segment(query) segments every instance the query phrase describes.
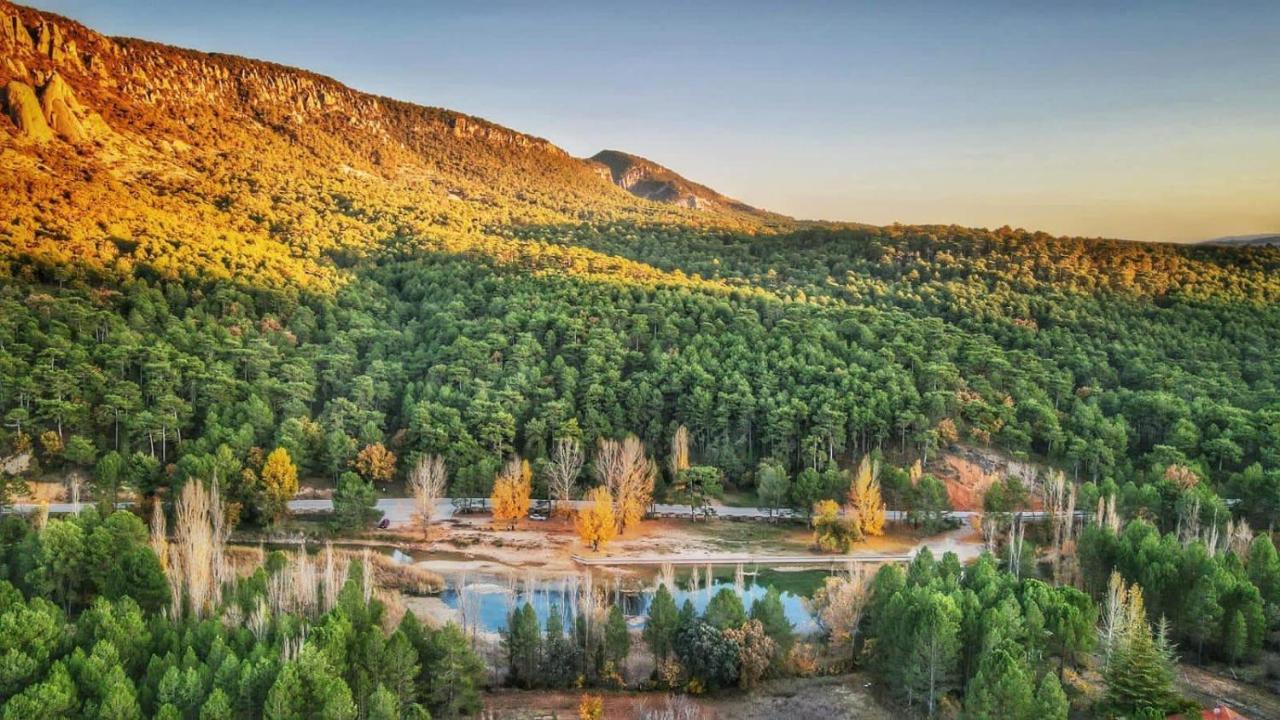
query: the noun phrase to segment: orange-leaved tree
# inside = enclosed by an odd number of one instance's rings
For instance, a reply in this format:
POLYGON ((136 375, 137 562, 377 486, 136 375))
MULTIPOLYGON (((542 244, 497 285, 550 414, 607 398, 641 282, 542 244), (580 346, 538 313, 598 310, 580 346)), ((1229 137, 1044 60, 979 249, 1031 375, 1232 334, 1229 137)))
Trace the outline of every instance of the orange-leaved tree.
POLYGON ((617 530, 614 509, 614 500, 607 487, 599 486, 589 491, 585 498, 587 505, 578 511, 575 518, 575 527, 580 538, 594 550, 598 550, 601 545, 606 544, 616 536, 617 530))
POLYGON ((358 454, 354 464, 358 473, 366 479, 372 482, 385 482, 391 479, 394 474, 397 459, 395 454, 386 448, 380 442, 365 446, 358 454))
POLYGON ((880 461, 871 459, 869 455, 864 456, 857 470, 850 488, 849 498, 860 533, 864 536, 883 535, 886 517, 886 509, 882 497, 880 483, 878 477, 880 473, 880 461))
POLYGON ((267 457, 262 467, 260 475, 267 497, 269 514, 274 518, 279 518, 287 509, 287 502, 298 492, 298 483, 297 470, 287 450, 283 448, 276 448, 267 457))
POLYGON ((495 479, 491 500, 494 522, 499 523, 506 523, 509 529, 515 529, 516 523, 526 516, 530 508, 532 489, 532 474, 528 461, 521 460, 518 456, 511 459, 495 479))

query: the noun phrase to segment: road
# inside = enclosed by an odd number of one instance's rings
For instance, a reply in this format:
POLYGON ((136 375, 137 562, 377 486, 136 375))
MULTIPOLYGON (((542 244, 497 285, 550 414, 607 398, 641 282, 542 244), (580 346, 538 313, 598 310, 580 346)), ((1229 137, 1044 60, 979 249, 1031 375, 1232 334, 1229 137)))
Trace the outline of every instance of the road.
MULTIPOLYGON (((393 526, 405 525, 412 521, 415 511, 414 498, 380 498, 375 506, 393 526)), ((717 516, 722 518, 763 519, 770 515, 766 508, 727 506, 716 504, 713 508, 717 516)), ((333 508, 331 499, 296 499, 288 503, 289 511, 300 514, 328 512, 333 508)), ((654 511, 658 516, 681 517, 687 518, 693 516, 689 505, 661 504, 655 505, 654 511)), ((467 501, 446 498, 438 501, 435 518, 451 517, 458 513, 459 504, 467 501)), ((971 517, 983 515, 978 511, 952 511, 947 516, 966 524, 971 517)), ((74 509, 71 503, 53 503, 49 505, 49 513, 60 514, 72 513, 74 509)), ((1039 521, 1045 519, 1046 513, 1038 511, 1028 511, 1021 514, 1024 521, 1039 521)), ((890 521, 901 521, 907 519, 907 511, 888 510, 885 518, 890 521)), ((38 506, 29 503, 14 505, 18 512, 33 512, 38 506)), ((487 503, 487 499, 475 498, 470 500, 471 505, 481 506, 487 503)), ((573 509, 580 509, 589 503, 585 501, 571 501, 573 509)), ((1084 513, 1077 513, 1078 518, 1084 513)))

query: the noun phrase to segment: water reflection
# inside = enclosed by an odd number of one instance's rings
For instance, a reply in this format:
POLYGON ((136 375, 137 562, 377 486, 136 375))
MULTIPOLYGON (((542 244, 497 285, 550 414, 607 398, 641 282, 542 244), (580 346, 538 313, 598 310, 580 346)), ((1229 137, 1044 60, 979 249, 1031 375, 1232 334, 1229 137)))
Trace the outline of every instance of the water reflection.
MULTIPOLYGON (((511 609, 530 603, 544 627, 550 612, 561 612, 568 628, 585 596, 593 596, 620 607, 632 627, 642 627, 662 576, 655 577, 643 587, 624 587, 619 579, 597 579, 585 574, 580 578, 549 580, 502 578, 479 576, 449 578, 441 599, 448 607, 458 612, 467 626, 481 631, 494 632, 505 629, 511 609)), ((799 634, 812 633, 818 629, 805 600, 828 573, 816 570, 793 572, 762 571, 758 573, 745 573, 741 567, 715 571, 707 565, 674 577, 669 571, 662 574, 676 586, 670 589, 678 608, 688 599, 701 614, 713 596, 724 587, 736 592, 749 612, 753 603, 766 595, 769 586, 778 586, 784 613, 799 634)))

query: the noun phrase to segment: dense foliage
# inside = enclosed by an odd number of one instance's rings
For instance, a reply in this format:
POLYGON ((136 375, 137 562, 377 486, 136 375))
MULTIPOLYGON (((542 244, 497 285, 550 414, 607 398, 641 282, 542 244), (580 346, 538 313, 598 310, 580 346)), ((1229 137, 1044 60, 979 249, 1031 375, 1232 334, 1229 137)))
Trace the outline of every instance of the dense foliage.
POLYGON ((124 511, 102 518, 90 508, 78 517, 51 521, 37 532, 24 518, 7 517, 0 526, 0 693, 0 716, 7 720, 31 718, 284 718, 320 717, 333 719, 450 717, 477 712, 486 670, 456 626, 430 630, 408 613, 390 633, 383 603, 363 596, 359 565, 327 611, 313 616, 266 610, 272 587, 289 580, 279 557, 237 583, 217 617, 201 620, 188 613, 178 620, 159 610, 168 606, 171 591, 139 519, 124 511))

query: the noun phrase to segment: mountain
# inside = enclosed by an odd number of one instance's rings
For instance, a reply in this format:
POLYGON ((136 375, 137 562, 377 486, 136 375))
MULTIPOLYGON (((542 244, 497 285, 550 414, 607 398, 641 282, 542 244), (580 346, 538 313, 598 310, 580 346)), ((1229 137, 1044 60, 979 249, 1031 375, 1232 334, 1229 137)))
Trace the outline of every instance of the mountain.
MULTIPOLYGON (((0 228, 0 244, 56 262, 72 257, 106 266, 139 261, 174 274, 200 269, 219 274, 251 273, 271 279, 332 283, 332 257, 364 255, 401 242, 461 233, 476 238, 499 226, 574 223, 589 218, 759 229, 763 218, 729 202, 703 203, 701 211, 683 207, 679 197, 642 201, 603 177, 597 162, 575 158, 549 141, 451 110, 424 107, 362 93, 316 73, 233 56, 185 50, 143 40, 105 37, 69 19, 0 1, 0 209, 8 221, 0 228), (186 264, 175 264, 175 248, 199 248, 186 264)), ((700 186, 705 197, 720 197, 700 186)))
POLYGON ((1280 233, 1270 233, 1266 234, 1260 234, 1237 236, 1226 236, 1202 241, 1198 244, 1205 245, 1230 246, 1280 246, 1280 233))
POLYGON ((762 211, 723 195, 705 186, 691 181, 669 169, 642 157, 615 150, 604 150, 592 156, 591 160, 603 166, 612 182, 636 196, 641 198, 699 209, 729 208, 759 215, 762 211))

